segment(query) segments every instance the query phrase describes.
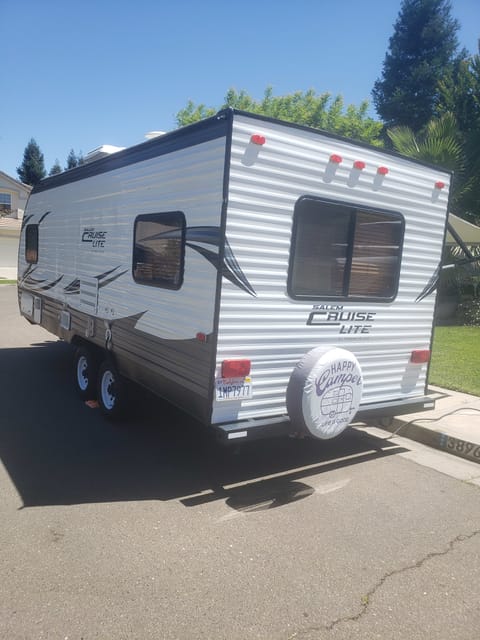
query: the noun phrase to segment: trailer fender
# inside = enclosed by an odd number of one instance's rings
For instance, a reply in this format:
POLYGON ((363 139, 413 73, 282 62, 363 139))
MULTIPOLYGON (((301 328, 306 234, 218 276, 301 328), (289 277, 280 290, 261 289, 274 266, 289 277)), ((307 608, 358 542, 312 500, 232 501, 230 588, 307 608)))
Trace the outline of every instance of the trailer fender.
POLYGON ((347 350, 332 346, 325 346, 312 349, 298 362, 290 377, 286 395, 287 410, 293 427, 303 432, 320 439, 330 439, 340 434, 350 424, 358 410, 362 398, 363 382, 362 372, 357 358, 347 350))

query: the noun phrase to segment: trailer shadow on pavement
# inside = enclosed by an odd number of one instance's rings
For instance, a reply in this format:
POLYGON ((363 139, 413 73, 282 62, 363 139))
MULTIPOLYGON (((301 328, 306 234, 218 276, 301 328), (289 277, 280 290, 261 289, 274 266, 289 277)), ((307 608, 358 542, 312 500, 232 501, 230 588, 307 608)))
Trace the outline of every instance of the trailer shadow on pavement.
POLYGON ((351 428, 335 441, 319 442, 308 440, 277 439, 247 443, 238 450, 227 448, 215 442, 206 431, 193 420, 173 407, 140 390, 132 389, 132 416, 123 423, 114 425, 106 421, 98 410, 90 408, 76 396, 71 365, 72 351, 65 343, 53 341, 22 348, 2 349, 0 353, 0 457, 20 496, 24 507, 137 500, 180 500, 187 508, 220 499, 235 510, 255 510, 274 507, 307 497, 313 490, 306 479, 315 474, 404 452, 403 448, 351 428))

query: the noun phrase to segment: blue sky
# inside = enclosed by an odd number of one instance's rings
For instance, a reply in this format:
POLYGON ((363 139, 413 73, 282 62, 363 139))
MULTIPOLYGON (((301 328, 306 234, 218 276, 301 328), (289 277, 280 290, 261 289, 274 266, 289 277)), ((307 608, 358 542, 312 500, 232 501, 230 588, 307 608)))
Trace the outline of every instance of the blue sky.
MULTIPOLYGON (((169 2, 158 0, 0 0, 0 22, 2 26, 2 85, 4 89, 0 109, 0 169, 16 178, 26 144, 34 136, 44 154, 47 172, 58 158, 63 167, 70 149, 85 153, 102 144, 128 146, 144 141, 144 134, 151 130, 169 130, 175 127, 175 114, 190 100, 210 106, 220 105, 228 88, 244 89, 256 98, 261 98, 266 87, 271 84, 276 95, 312 88, 321 93, 342 94, 346 104, 368 99, 375 80, 381 74, 382 64, 400 7, 400 0, 242 0, 234 2, 214 0, 169 2)), ((475 53, 480 31, 480 0, 452 0, 452 14, 461 23, 460 44, 475 53)))

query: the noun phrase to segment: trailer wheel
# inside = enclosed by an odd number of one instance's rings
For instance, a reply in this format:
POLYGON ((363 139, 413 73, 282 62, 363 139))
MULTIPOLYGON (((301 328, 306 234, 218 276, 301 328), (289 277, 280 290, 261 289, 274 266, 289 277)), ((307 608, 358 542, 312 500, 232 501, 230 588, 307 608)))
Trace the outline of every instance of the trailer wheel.
POLYGON ((287 409, 292 425, 302 433, 321 439, 329 439, 337 436, 350 424, 358 410, 362 396, 363 380, 360 366, 356 358, 351 352, 335 347, 318 347, 308 352, 297 364, 290 378, 286 393, 287 409))
POLYGON ((96 395, 97 360, 93 351, 83 346, 76 349, 74 356, 74 380, 77 391, 81 398, 88 400, 95 399, 96 395))
POLYGON ((110 419, 118 419, 124 414, 126 406, 126 386, 125 382, 118 372, 117 368, 110 359, 106 359, 99 368, 97 384, 97 397, 100 408, 103 414, 110 419))

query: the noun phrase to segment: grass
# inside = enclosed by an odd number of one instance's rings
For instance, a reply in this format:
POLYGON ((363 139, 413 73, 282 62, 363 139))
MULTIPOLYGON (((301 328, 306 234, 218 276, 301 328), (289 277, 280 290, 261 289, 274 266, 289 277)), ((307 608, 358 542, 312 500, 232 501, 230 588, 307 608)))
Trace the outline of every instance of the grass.
POLYGON ((0 285, 3 284, 17 284, 17 280, 15 280, 3 278, 0 277, 0 285))
POLYGON ((480 396, 480 326, 446 326, 435 328, 432 357, 429 378, 431 384, 450 389, 480 396))

